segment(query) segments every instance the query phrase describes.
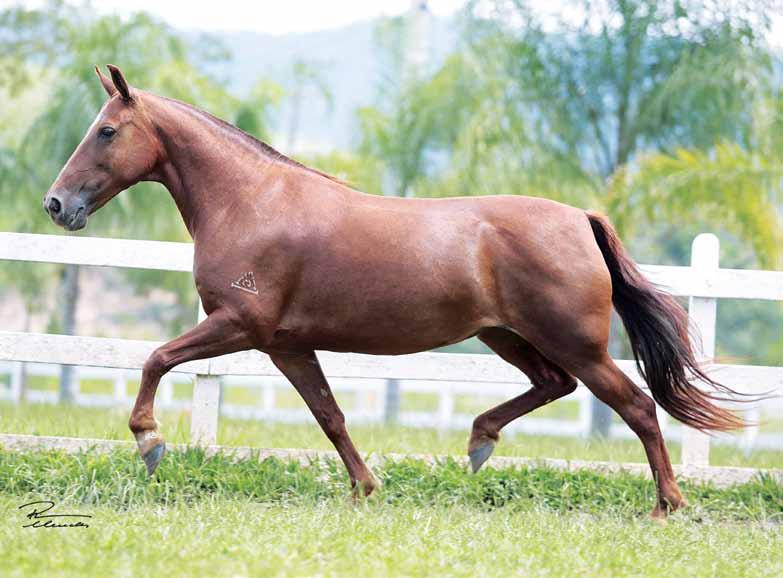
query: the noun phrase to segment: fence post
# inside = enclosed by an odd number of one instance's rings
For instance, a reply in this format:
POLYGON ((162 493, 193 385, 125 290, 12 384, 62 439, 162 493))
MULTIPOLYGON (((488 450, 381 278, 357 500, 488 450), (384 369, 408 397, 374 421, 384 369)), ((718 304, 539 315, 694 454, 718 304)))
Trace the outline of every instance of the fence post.
POLYGON ((375 395, 375 392, 365 387, 361 387, 356 393, 356 399, 357 401, 356 408, 362 420, 371 421, 375 421, 377 402, 375 395))
MULTIPOLYGON (((693 343, 699 363, 712 363, 715 353, 717 298, 691 297, 689 301, 689 320, 695 335, 700 337, 701 343, 693 343)), ((719 253, 720 247, 718 238, 712 234, 699 234, 692 243, 691 267, 696 270, 702 275, 706 276, 719 268, 719 253)), ((692 428, 684 426, 682 438, 681 460, 682 466, 709 466, 710 436, 692 428)))
POLYGON ((579 405, 578 419, 580 426, 579 424, 580 437, 585 438, 589 437, 591 434, 591 428, 593 424, 592 416, 593 402, 596 398, 588 391, 584 385, 580 383, 575 396, 579 405))
POLYGON ((125 404, 127 396, 127 384, 125 371, 119 370, 115 373, 113 385, 113 396, 115 404, 120 406, 125 404))
MULTIPOLYGON (((81 405, 82 394, 81 387, 81 368, 78 366, 69 366, 71 370, 71 378, 72 382, 70 388, 71 394, 70 403, 77 405, 81 405)), ((62 370, 61 375, 62 377, 62 370)))
POLYGON ((274 383, 266 380, 262 387, 262 402, 263 414, 265 419, 272 419, 272 415, 276 404, 276 392, 274 383))
POLYGON ((173 401, 173 384, 169 375, 162 377, 159 387, 160 394, 159 395, 160 402, 158 407, 165 408, 171 408, 173 401))
POLYGON ((455 401, 455 397, 450 385, 451 384, 444 386, 439 393, 439 397, 437 413, 437 426, 438 432, 442 434, 447 431, 452 421, 454 412, 455 401))
POLYGON ((399 416, 401 395, 399 379, 387 379, 385 383, 384 402, 384 421, 388 424, 395 424, 399 421, 399 416))
MULTIPOLYGON (((196 374, 192 397, 191 426, 191 445, 215 445, 217 441, 217 435, 220 393, 220 377, 206 374, 196 374)), ((199 308, 198 321, 200 322, 207 318, 199 299, 199 308)))
POLYGON ((25 367, 23 363, 17 362, 12 365, 10 380, 10 391, 12 403, 17 404, 22 400, 23 394, 23 387, 25 367))
POLYGON ((746 419, 752 424, 746 427, 741 439, 741 446, 746 456, 750 454, 753 450, 760 430, 759 424, 761 417, 760 406, 756 405, 748 410, 746 419))

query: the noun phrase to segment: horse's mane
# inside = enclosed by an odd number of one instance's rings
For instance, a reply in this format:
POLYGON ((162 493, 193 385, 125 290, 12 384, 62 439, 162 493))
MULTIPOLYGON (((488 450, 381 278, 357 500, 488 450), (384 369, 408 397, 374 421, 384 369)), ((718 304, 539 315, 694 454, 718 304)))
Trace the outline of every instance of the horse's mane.
POLYGON ((280 152, 276 149, 252 135, 208 112, 191 105, 178 100, 162 96, 155 95, 164 100, 186 108, 205 117, 230 133, 236 136, 260 151, 265 156, 275 161, 299 168, 326 178, 341 185, 353 188, 349 183, 335 176, 310 167, 280 152))

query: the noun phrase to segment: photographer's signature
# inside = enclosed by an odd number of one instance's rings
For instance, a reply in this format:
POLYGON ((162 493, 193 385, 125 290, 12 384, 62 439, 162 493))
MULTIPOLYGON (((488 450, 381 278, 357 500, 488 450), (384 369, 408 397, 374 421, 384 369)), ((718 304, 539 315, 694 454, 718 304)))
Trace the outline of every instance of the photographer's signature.
POLYGON ((55 505, 53 501, 45 500, 41 500, 27 503, 19 507, 20 510, 30 508, 25 517, 32 522, 23 525, 22 528, 60 528, 89 527, 88 524, 80 520, 75 521, 71 520, 69 521, 61 520, 56 522, 52 519, 59 518, 92 518, 92 515, 78 514, 60 514, 48 513, 55 505))

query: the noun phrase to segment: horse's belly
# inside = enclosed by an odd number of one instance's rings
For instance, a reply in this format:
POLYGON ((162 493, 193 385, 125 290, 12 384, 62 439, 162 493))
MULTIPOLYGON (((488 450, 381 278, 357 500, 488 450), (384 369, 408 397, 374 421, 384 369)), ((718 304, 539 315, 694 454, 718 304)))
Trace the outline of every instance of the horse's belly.
POLYGON ((340 296, 333 301, 323 294, 309 303, 294 304, 281 323, 278 346, 376 354, 404 354, 432 349, 461 341, 475 334, 483 327, 495 324, 495 319, 488 311, 488 306, 471 291, 434 292, 427 295, 412 290, 405 295, 393 291, 375 295, 357 292, 340 296))
POLYGON ((400 355, 430 350, 462 341, 476 334, 483 325, 472 322, 461 327, 438 328, 436 332, 430 327, 421 327, 414 324, 401 324, 389 331, 379 331, 366 325, 346 326, 342 329, 319 327, 301 331, 281 329, 272 347, 283 351, 314 350, 321 350, 382 355, 400 355))

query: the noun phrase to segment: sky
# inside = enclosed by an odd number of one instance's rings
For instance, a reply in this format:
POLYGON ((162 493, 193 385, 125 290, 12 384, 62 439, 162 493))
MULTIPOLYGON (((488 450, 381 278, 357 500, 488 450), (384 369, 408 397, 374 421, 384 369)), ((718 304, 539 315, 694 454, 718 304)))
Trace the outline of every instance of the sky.
MULTIPOLYGON (((192 0, 93 0, 91 5, 103 12, 118 12, 122 14, 138 11, 145 11, 153 14, 179 28, 215 30, 250 30, 272 34, 282 34, 332 28, 361 20, 367 20, 382 16, 400 15, 411 8, 412 0, 223 0, 216 1, 192 0)), ((465 0, 429 0, 431 12, 441 16, 451 14, 465 4, 465 0)), ((41 6, 44 1, 28 0, 23 3, 30 6, 41 6)), ((8 0, 0 0, 0 6, 16 3, 8 0)))
MULTIPOLYGON (((100 12, 127 14, 137 11, 145 11, 153 14, 177 28, 219 31, 227 30, 234 31, 240 30, 261 32, 276 35, 333 28, 358 21, 401 14, 409 10, 413 4, 418 4, 419 0, 221 0, 92 0, 91 4, 100 12)), ((430 11, 439 16, 451 15, 465 5, 466 0, 429 0, 430 11)), ((774 47, 783 47, 783 0, 775 0, 781 6, 780 13, 771 15, 773 25, 769 40, 774 47)), ((531 0, 535 9, 543 13, 557 13, 568 12, 568 0, 531 0)), ((44 5, 47 0, 21 0, 23 4, 33 7, 44 5)), ((0 7, 17 4, 20 0, 0 0, 0 7)))

